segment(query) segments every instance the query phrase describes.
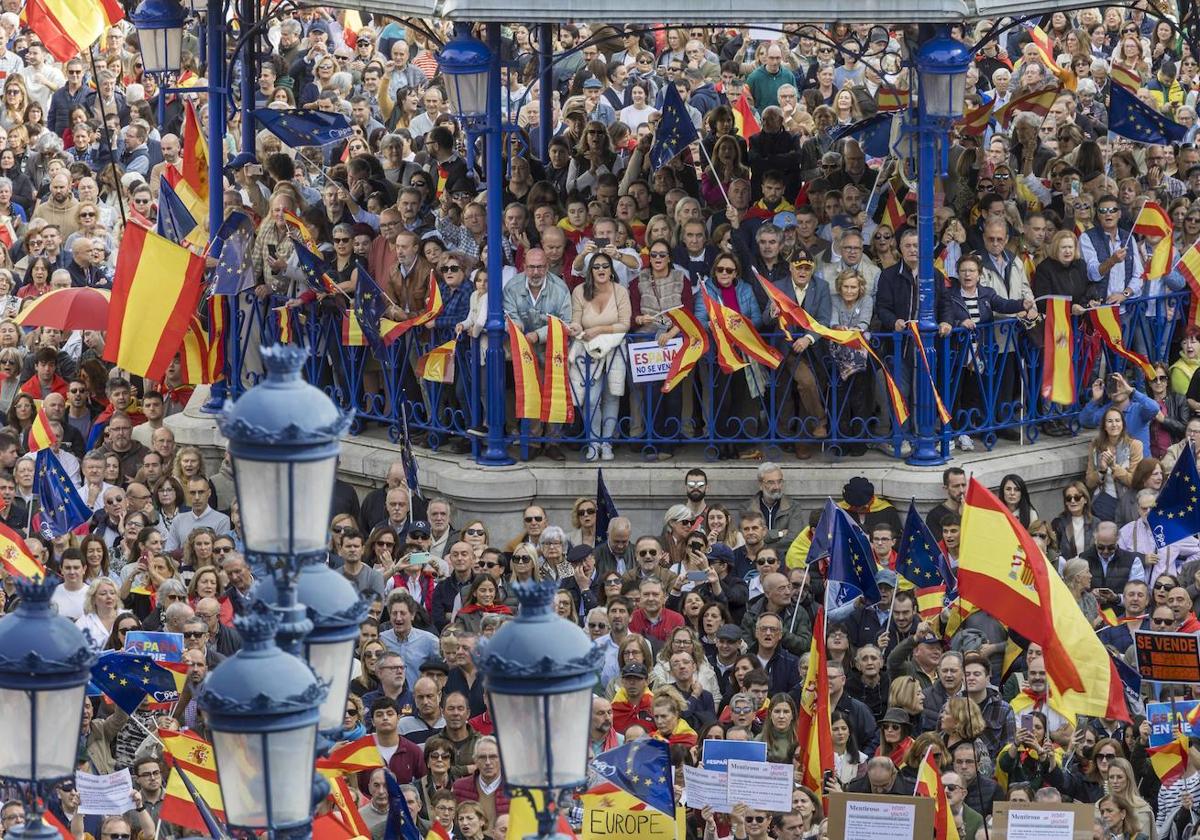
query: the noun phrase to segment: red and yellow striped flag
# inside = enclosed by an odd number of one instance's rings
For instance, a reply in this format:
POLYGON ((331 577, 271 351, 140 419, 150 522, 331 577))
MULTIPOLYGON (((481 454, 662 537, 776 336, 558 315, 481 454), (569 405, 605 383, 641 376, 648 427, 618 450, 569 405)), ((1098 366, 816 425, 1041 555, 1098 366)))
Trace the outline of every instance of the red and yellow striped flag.
POLYGON ((403 321, 397 322, 386 321, 381 329, 384 345, 390 345, 401 337, 412 328, 428 324, 440 315, 444 305, 439 286, 432 270, 429 279, 429 289, 426 300, 426 308, 421 312, 403 321))
POLYGON ((1193 328, 1200 329, 1200 241, 1190 246, 1180 259, 1176 266, 1187 282, 1190 294, 1189 314, 1185 328, 1193 328))
POLYGON ((314 253, 318 253, 320 247, 302 220, 290 211, 284 211, 283 216, 284 221, 300 239, 307 248, 314 253))
POLYGON ((1189 738, 1187 733, 1179 732, 1171 742, 1159 747, 1151 748, 1148 752, 1151 765, 1163 786, 1169 785, 1181 778, 1188 767, 1189 738))
POLYGON ((366 345, 366 340, 356 315, 352 309, 348 309, 343 316, 341 334, 341 345, 346 346, 357 347, 366 345))
POLYGON ((1117 62, 1113 62, 1109 71, 1109 77, 1113 83, 1118 85, 1135 94, 1141 85, 1141 77, 1135 70, 1128 68, 1117 62))
MULTIPOLYGON (((184 120, 181 140, 182 144, 181 167, 182 179, 194 196, 207 206, 209 196, 208 173, 209 154, 206 140, 196 113, 194 103, 189 99, 184 100, 184 120)), ((185 197, 184 203, 189 205, 188 209, 192 212, 197 224, 202 224, 208 221, 203 215, 196 215, 194 210, 185 197)))
POLYGON ((894 185, 889 191, 883 215, 881 219, 881 224, 886 225, 894 232, 898 232, 908 219, 901 198, 897 195, 894 185))
POLYGON ((716 311, 715 329, 719 329, 725 333, 730 341, 739 348, 749 358, 772 369, 778 368, 783 359, 783 354, 764 340, 750 322, 741 313, 730 308, 710 296, 714 309, 709 312, 716 311))
POLYGON ((541 386, 541 418, 544 422, 569 424, 573 422, 575 414, 568 374, 568 336, 565 324, 558 317, 548 316, 547 323, 547 335, 541 386))
POLYGON ((1001 126, 1007 128, 1017 113, 1024 112, 1030 112, 1039 117, 1045 117, 1049 112, 1061 89, 1055 86, 1048 88, 1030 91, 1014 97, 1005 105, 995 111, 995 115, 1001 126))
POLYGON ((1161 205, 1152 201, 1146 201, 1143 205, 1134 222, 1133 233, 1144 236, 1162 237, 1173 235, 1173 225, 1167 212, 1161 205))
POLYGON ((877 91, 876 97, 877 107, 879 111, 894 111, 908 108, 910 103, 910 91, 892 86, 881 86, 877 91))
POLYGON ((662 313, 680 329, 683 344, 673 358, 666 378, 661 389, 663 393, 668 393, 676 387, 689 375, 699 361, 709 351, 709 342, 707 334, 693 313, 682 307, 678 307, 662 313))
POLYGON ((453 382, 455 377, 455 362, 454 358, 457 338, 453 338, 448 341, 431 349, 416 361, 416 371, 419 377, 427 381, 449 384, 453 382))
POLYGON ((951 417, 938 391, 928 357, 919 328, 916 322, 910 320, 908 327, 913 337, 918 357, 921 361, 926 375, 929 379, 935 405, 939 418, 943 424, 950 424, 951 417))
POLYGON ((510 319, 507 323, 513 367, 515 398, 515 416, 520 419, 538 420, 541 416, 541 395, 535 358, 528 339, 517 323, 510 319))
POLYGON ((21 12, 21 22, 27 25, 38 35, 46 49, 60 62, 66 62, 82 53, 87 53, 91 45, 104 34, 107 29, 124 18, 124 11, 117 0, 28 0, 21 12))
POLYGON ((1071 314, 1071 299, 1066 297, 1052 297, 1047 300, 1044 323, 1042 397, 1058 405, 1069 406, 1075 404, 1076 398, 1074 355, 1073 324, 1071 314))
POLYGON ((355 740, 340 743, 325 757, 316 760, 316 769, 323 771, 335 771, 339 773, 353 773, 385 766, 374 735, 368 734, 355 740))
POLYGON ((38 407, 36 415, 27 436, 27 451, 32 454, 40 450, 51 448, 58 440, 50 425, 50 420, 43 405, 38 407))
POLYGON ((1153 247, 1145 272, 1147 279, 1152 281, 1162 278, 1171 271, 1175 256, 1172 236, 1168 235, 1162 237, 1153 247))
POLYGON ((213 294, 208 301, 208 308, 209 318, 207 372, 210 382, 217 382, 224 378, 226 327, 228 296, 213 294))
POLYGON ((294 326, 294 317, 291 309, 285 305, 271 309, 275 318, 278 331, 278 342, 285 344, 290 344, 295 342, 296 338, 296 332, 294 326))
POLYGON ((29 551, 23 538, 6 525, 0 522, 0 563, 11 576, 31 579, 36 576, 45 579, 46 571, 44 567, 29 551))
POLYGON ((208 363, 210 354, 208 337, 198 317, 193 314, 179 351, 180 367, 180 380, 182 384, 208 384, 212 382, 208 363))
POLYGON ((831 713, 825 641, 825 616, 823 607, 819 607, 816 616, 805 678, 801 688, 800 704, 797 711, 796 736, 798 746, 805 758, 800 773, 800 783, 815 791, 822 791, 823 773, 834 769, 835 757, 832 741, 831 722, 831 713))
POLYGON ((962 133, 974 136, 980 136, 984 134, 991 120, 995 104, 994 98, 987 98, 977 107, 972 109, 964 115, 960 122, 962 133))
POLYGON ((108 318, 107 337, 103 358, 139 376, 160 381, 182 342, 200 298, 205 262, 203 258, 139 225, 128 225, 125 230, 116 266, 108 318))
POLYGON ((371 838, 371 832, 360 812, 358 806, 357 798, 344 776, 329 778, 327 774, 323 772, 330 780, 330 793, 328 799, 333 802, 342 822, 348 829, 351 836, 371 838))
POLYGON ((720 321, 720 304, 713 300, 706 290, 701 290, 714 342, 718 364, 726 374, 731 374, 746 367, 748 363, 739 356, 733 346, 729 335, 722 327, 720 321))
POLYGON ((934 840, 959 840, 959 834, 948 802, 945 788, 941 779, 941 769, 931 747, 927 751, 919 766, 914 792, 914 796, 922 796, 934 799, 934 840))
POLYGON ((1055 59, 1051 42, 1049 36, 1040 26, 1035 24, 1031 26, 1027 23, 1026 24, 1030 29, 1032 43, 1038 48, 1039 55, 1048 71, 1056 77, 1066 90, 1073 91, 1077 89, 1077 80, 1072 70, 1060 67, 1055 59))
POLYGON ((736 132, 748 141, 752 137, 762 130, 755 116, 753 108, 747 98, 747 93, 744 88, 742 93, 732 105, 736 132))
MULTIPOLYGON (((218 820, 224 821, 224 806, 219 784, 216 763, 212 745, 193 733, 159 730, 158 734, 171 764, 182 767, 200 795, 218 820)), ((171 773, 165 789, 160 815, 162 819, 175 824, 205 832, 209 830, 202 817, 193 798, 178 773, 171 773)))
POLYGON ((1119 317, 1119 305, 1113 304, 1091 309, 1089 313, 1090 318, 1104 344, 1115 354, 1140 368, 1147 377, 1152 379, 1155 375, 1154 367, 1146 356, 1132 351, 1124 345, 1119 317))

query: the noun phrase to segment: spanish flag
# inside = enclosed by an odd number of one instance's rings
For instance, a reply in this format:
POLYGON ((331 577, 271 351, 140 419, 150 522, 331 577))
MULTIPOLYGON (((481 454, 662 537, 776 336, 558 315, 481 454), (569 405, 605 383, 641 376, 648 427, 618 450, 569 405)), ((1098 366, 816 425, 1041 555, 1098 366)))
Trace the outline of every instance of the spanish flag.
POLYGON ((1189 762, 1188 752, 1189 746, 1189 739, 1188 734, 1180 731, 1172 741, 1162 746, 1150 749, 1148 753, 1151 765, 1163 786, 1169 785, 1181 778, 1187 769, 1189 762))
POLYGON ((1200 241, 1190 246, 1180 259, 1176 266, 1187 282, 1190 294, 1189 312, 1185 329, 1194 327, 1200 330, 1200 241))
POLYGON ((962 543, 957 581, 960 596, 979 606, 1011 630, 1042 647, 1048 677, 1062 695, 1065 707, 1076 714, 1119 720, 1130 720, 1121 681, 1104 647, 1059 575, 1051 569, 1039 547, 1003 503, 976 479, 970 479, 962 514, 962 543))
POLYGON ((183 339, 179 352, 180 366, 180 381, 185 384, 208 384, 212 381, 208 364, 210 356, 209 343, 207 335, 197 316, 193 315, 183 339))
POLYGON ((896 232, 906 224, 907 217, 902 200, 893 186, 889 191, 885 204, 883 215, 880 223, 887 226, 896 232))
POLYGON ((1077 400, 1074 360, 1073 322, 1071 314, 1071 299, 1067 297, 1050 297, 1047 301, 1045 314, 1043 348, 1044 355, 1041 394, 1043 398, 1060 405, 1067 406, 1073 405, 1077 400))
POLYGON ((37 577, 44 579, 46 575, 46 571, 43 565, 28 551, 24 539, 9 527, 0 522, 0 563, 9 574, 15 577, 31 579, 37 577))
MULTIPOLYGON (((371 833, 358 809, 357 799, 345 776, 341 775, 330 776, 329 771, 319 770, 330 782, 330 793, 328 798, 334 805, 342 823, 348 828, 351 834, 357 837, 371 837, 371 833)), ((374 736, 365 736, 372 739, 374 736)))
MULTIPOLYGON (((158 734, 170 765, 184 768, 197 792, 207 804, 217 819, 224 821, 224 805, 218 780, 217 767, 212 745, 191 732, 178 732, 167 730, 159 730, 158 734)), ((161 819, 177 825, 203 832, 208 830, 197 805, 178 773, 171 773, 167 782, 160 814, 161 819)))
POLYGON ((708 316, 716 350, 717 361, 723 372, 731 374, 746 367, 748 363, 739 356, 733 346, 730 337, 720 322, 721 305, 712 299, 706 290, 702 289, 704 304, 708 316))
POLYGON ((278 332, 278 341, 283 344, 291 344, 296 342, 296 332, 294 324, 294 316, 292 311, 288 306, 284 305, 272 309, 278 332))
POLYGON ((455 350, 458 338, 453 338, 448 341, 431 349, 416 361, 416 371, 419 377, 427 381, 438 382, 446 384, 453 383, 455 375, 455 350))
POLYGON ((41 449, 52 448, 57 442, 57 438, 52 429, 44 405, 38 407, 36 415, 27 436, 27 452, 34 453, 41 449))
POLYGON ((967 135, 980 136, 984 134, 991 120, 995 104, 994 98, 985 97, 982 103, 965 114, 960 123, 962 132, 967 135))
POLYGON ((115 269, 103 358, 138 376, 160 381, 181 344, 201 294, 205 260, 182 247, 138 225, 128 225, 125 230, 115 269))
POLYGON ((892 86, 882 86, 877 90, 876 99, 878 111, 889 111, 902 110, 908 108, 910 103, 910 91, 892 86))
POLYGON ((318 770, 336 771, 338 773, 353 773, 385 766, 374 735, 368 734, 354 740, 338 744, 326 757, 317 759, 316 766, 318 770))
POLYGON ((1125 347, 1121 332, 1121 326, 1118 314, 1119 308, 1117 304, 1101 306, 1090 310, 1089 316, 1098 334, 1104 343, 1114 354, 1139 367, 1147 377, 1152 379, 1155 375, 1154 368, 1147 357, 1132 351, 1125 347))
POLYGON ((780 311, 780 324, 784 329, 790 324, 841 345, 865 351, 878 365, 883 376, 895 417, 900 424, 906 423, 909 417, 909 411, 901 393, 889 371, 870 344, 859 330, 826 327, 814 319, 799 305, 755 270, 755 275, 760 285, 780 311))
POLYGON ((440 315, 444 305, 439 286, 433 271, 430 271, 429 288, 425 310, 403 321, 398 322, 384 321, 381 328, 382 337, 385 345, 390 345, 401 337, 412 328, 430 323, 440 315))
POLYGON ((1113 83, 1122 87, 1132 93, 1136 93, 1141 85, 1141 79, 1137 72, 1117 62, 1112 62, 1109 72, 1109 77, 1113 83))
POLYGON ((682 307, 677 307, 662 313, 679 328, 683 342, 681 347, 672 360, 671 366, 662 387, 662 393, 668 393, 680 384, 689 375, 699 361, 709 351, 709 342, 707 334, 694 314, 682 307))
POLYGON ((823 773, 834 769, 835 759, 832 742, 831 713, 825 644, 825 616, 823 607, 819 607, 814 624, 806 675, 802 687, 796 727, 797 744, 805 757, 799 782, 814 791, 822 790, 823 773))
POLYGON ((547 337, 541 386, 541 418, 544 422, 572 424, 575 415, 568 375, 568 336, 565 324, 558 317, 548 316, 547 325, 547 337))
POLYGON ((209 328, 207 332, 208 340, 207 376, 210 382, 217 382, 224 378, 226 327, 227 310, 228 300, 227 296, 214 294, 208 299, 209 328))
POLYGON ((913 337, 918 357, 921 361, 926 375, 929 379, 935 405, 939 418, 943 424, 951 423, 951 417, 937 389, 936 384, 919 328, 915 321, 908 321, 908 327, 913 337))
POLYGON ((1077 81, 1073 72, 1068 68, 1063 68, 1059 66, 1055 59, 1050 39, 1047 33, 1038 25, 1028 23, 1024 24, 1029 28, 1032 42, 1038 49, 1039 55, 1048 71, 1056 77, 1066 90, 1073 91, 1077 88, 1077 81))
POLYGON ((946 791, 941 779, 941 769, 931 747, 926 752, 919 766, 913 795, 934 798, 934 815, 935 840, 959 840, 959 834, 946 795, 946 791))
POLYGON ((750 322, 740 313, 723 305, 720 301, 710 298, 715 306, 719 327, 738 348, 749 358, 772 369, 777 369, 783 360, 783 354, 764 340, 750 322))
POLYGON ((366 340, 356 315, 352 309, 348 309, 343 315, 341 333, 341 342, 342 346, 358 347, 366 345, 366 340))
POLYGON ((207 144, 197 116, 193 102, 185 99, 184 106, 184 119, 181 140, 182 145, 181 164, 182 183, 186 185, 186 189, 181 190, 173 184, 182 201, 188 208, 197 223, 203 226, 207 221, 207 209, 209 196, 208 175, 208 166, 209 154, 207 144))
POLYGON ((760 132, 761 128, 755 115, 754 110, 747 97, 747 93, 744 88, 742 93, 732 105, 732 109, 737 133, 747 140, 760 132))
POLYGON ((1175 260, 1175 254, 1172 235, 1162 237, 1153 247, 1148 265, 1145 271, 1147 279, 1153 281, 1161 278, 1170 272, 1175 260))
POLYGON ((1170 237, 1173 232, 1173 225, 1168 214, 1157 202, 1147 201, 1143 205, 1134 222, 1133 233, 1144 236, 1163 237, 1170 237))
POLYGON ((995 115, 1001 126, 1006 128, 1018 112, 1030 112, 1039 117, 1046 117, 1061 89, 1057 86, 1047 88, 1033 90, 1014 97, 1005 105, 995 111, 995 115))
POLYGON ((91 45, 104 34, 106 29, 124 18, 123 10, 118 0, 28 0, 21 13, 21 18, 39 37, 47 50, 60 62, 66 62, 82 53, 87 53, 91 45))
POLYGON ((528 340, 521 328, 510 318, 507 323, 513 367, 515 391, 515 414, 518 419, 540 420, 542 398, 538 378, 536 361, 528 340))
POLYGON ((320 247, 302 220, 290 211, 284 211, 283 218, 288 227, 292 229, 293 233, 311 252, 317 253, 320 247))

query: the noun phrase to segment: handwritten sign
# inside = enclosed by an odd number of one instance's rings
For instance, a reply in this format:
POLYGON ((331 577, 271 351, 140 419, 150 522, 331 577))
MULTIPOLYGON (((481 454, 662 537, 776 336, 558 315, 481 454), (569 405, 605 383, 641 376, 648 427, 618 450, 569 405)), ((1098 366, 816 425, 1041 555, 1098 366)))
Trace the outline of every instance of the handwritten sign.
POLYGON ((1200 637, 1185 633, 1171 633, 1137 630, 1134 634, 1138 669, 1143 679, 1154 682, 1195 683, 1200 685, 1200 637))
POLYGON ((178 662, 182 661, 183 637, 181 633, 138 631, 130 631, 126 636, 125 651, 145 656, 158 661, 178 662))
POLYGON ((1200 700, 1151 703, 1146 705, 1146 714, 1151 727, 1149 742, 1151 748, 1160 747, 1172 741, 1178 733, 1188 731, 1187 714, 1198 705, 1200 700))
POLYGON ((127 768, 107 775, 99 775, 78 771, 75 777, 76 785, 80 798, 80 813, 90 815, 106 815, 121 814, 134 807, 132 796, 132 784, 130 772, 127 768))
POLYGON ((614 796, 586 794, 581 797, 584 805, 584 815, 579 840, 676 840, 686 834, 686 809, 681 805, 677 805, 674 817, 650 808, 632 809, 638 802, 623 792, 614 796))
POLYGON ((665 346, 660 347, 657 341, 637 341, 627 343, 633 382, 640 383, 662 381, 666 379, 675 355, 683 346, 683 337, 676 337, 667 342, 665 346))

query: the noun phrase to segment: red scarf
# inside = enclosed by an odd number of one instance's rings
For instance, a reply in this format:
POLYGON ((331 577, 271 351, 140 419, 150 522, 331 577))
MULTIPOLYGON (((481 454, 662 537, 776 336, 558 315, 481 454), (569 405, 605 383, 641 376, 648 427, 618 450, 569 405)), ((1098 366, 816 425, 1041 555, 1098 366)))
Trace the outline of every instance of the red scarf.
MULTIPOLYGON (((896 767, 902 766, 903 760, 913 742, 912 736, 907 736, 890 752, 887 755, 896 767)), ((876 752, 876 758, 884 755, 885 744, 881 743, 876 752)))
POLYGON ((462 608, 459 612, 462 614, 484 613, 509 615, 513 614, 511 608, 500 604, 494 604, 490 606, 485 606, 477 604, 471 604, 462 608))

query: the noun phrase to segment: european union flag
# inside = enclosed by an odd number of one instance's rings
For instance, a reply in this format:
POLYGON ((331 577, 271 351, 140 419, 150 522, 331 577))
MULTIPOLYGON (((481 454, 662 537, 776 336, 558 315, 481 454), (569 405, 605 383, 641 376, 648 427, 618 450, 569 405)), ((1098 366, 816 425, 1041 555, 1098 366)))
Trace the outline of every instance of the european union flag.
MULTIPOLYGON (((407 403, 401 401, 401 421, 402 425, 401 458, 402 464, 405 474, 406 485, 412 498, 423 499, 419 478, 419 468, 412 449, 407 416, 407 403)), ((412 508, 410 504, 409 519, 412 519, 412 508)))
POLYGON ((830 133, 830 137, 835 142, 844 137, 852 137, 857 139, 865 155, 870 158, 886 158, 890 153, 890 149, 893 121, 897 113, 892 111, 880 111, 874 115, 845 126, 839 127, 830 133))
POLYGON ((302 272, 306 281, 314 292, 325 294, 340 294, 335 282, 328 272, 328 266, 321 256, 308 249, 298 238, 293 238, 293 246, 302 272))
POLYGON ((51 539, 69 532, 90 519, 92 511, 82 499, 51 448, 38 450, 36 457, 34 485, 40 508, 40 532, 51 539))
POLYGON ((829 557, 833 535, 833 526, 838 508, 831 498, 827 498, 822 514, 815 528, 806 560, 807 565, 829 557))
POLYGON ((389 798, 389 808, 385 826, 384 840, 421 840, 420 832, 408 806, 407 801, 396 778, 392 772, 385 770, 385 781, 387 786, 389 798))
POLYGON ((851 607, 856 598, 861 597, 867 605, 878 603, 882 598, 875 580, 876 564, 865 534, 844 510, 835 506, 825 600, 826 613, 838 618, 841 612, 839 608, 851 607))
POLYGON ((260 108, 253 111, 253 116, 267 129, 287 145, 292 147, 313 146, 325 146, 348 138, 354 133, 347 118, 344 114, 314 110, 289 110, 266 108, 260 108))
POLYGON ((927 618, 937 614, 944 605, 945 592, 949 585, 947 562, 929 528, 916 509, 915 502, 911 502, 897 554, 896 569, 897 575, 912 585, 917 595, 918 607, 922 617, 927 618))
POLYGON ((643 739, 630 742, 600 754, 591 763, 591 769, 605 781, 586 792, 601 793, 616 789, 628 793, 656 810, 673 817, 674 807, 673 774, 670 761, 669 748, 666 741, 654 739, 643 739))
POLYGON ((124 711, 131 714, 140 706, 146 696, 151 697, 153 703, 171 703, 177 700, 187 677, 187 666, 183 663, 168 663, 158 662, 145 655, 125 652, 110 652, 101 656, 91 668, 92 681, 124 711))
POLYGON ((1139 100, 1135 95, 1120 85, 1110 84, 1111 96, 1110 101, 1108 131, 1136 142, 1159 144, 1179 143, 1184 140, 1187 129, 1139 100))
POLYGON ((196 220, 165 177, 160 177, 160 186, 156 233, 178 244, 182 244, 197 227, 196 220))
POLYGON ((607 533, 611 520, 620 514, 609 492, 603 477, 602 469, 597 469, 596 507, 597 508, 595 529, 596 539, 595 545, 599 545, 607 540, 607 533))
POLYGON ((380 329, 381 321, 390 304, 382 290, 366 270, 365 266, 359 265, 354 302, 354 310, 357 320, 365 338, 378 359, 382 362, 386 359, 387 349, 384 345, 380 329))
POLYGON ((1160 549, 1200 532, 1200 476, 1197 472, 1197 464, 1191 446, 1184 445, 1174 467, 1159 493, 1154 507, 1147 516, 1156 545, 1160 549))
POLYGON ((254 226, 248 215, 241 211, 233 211, 223 221, 215 234, 210 252, 219 262, 211 271, 211 293, 221 295, 235 295, 253 286, 255 282, 250 254, 250 249, 254 234, 254 226))
POLYGON ((658 169, 678 155, 689 145, 700 138, 675 84, 668 84, 664 93, 661 116, 655 132, 653 145, 650 154, 651 169, 658 169))

